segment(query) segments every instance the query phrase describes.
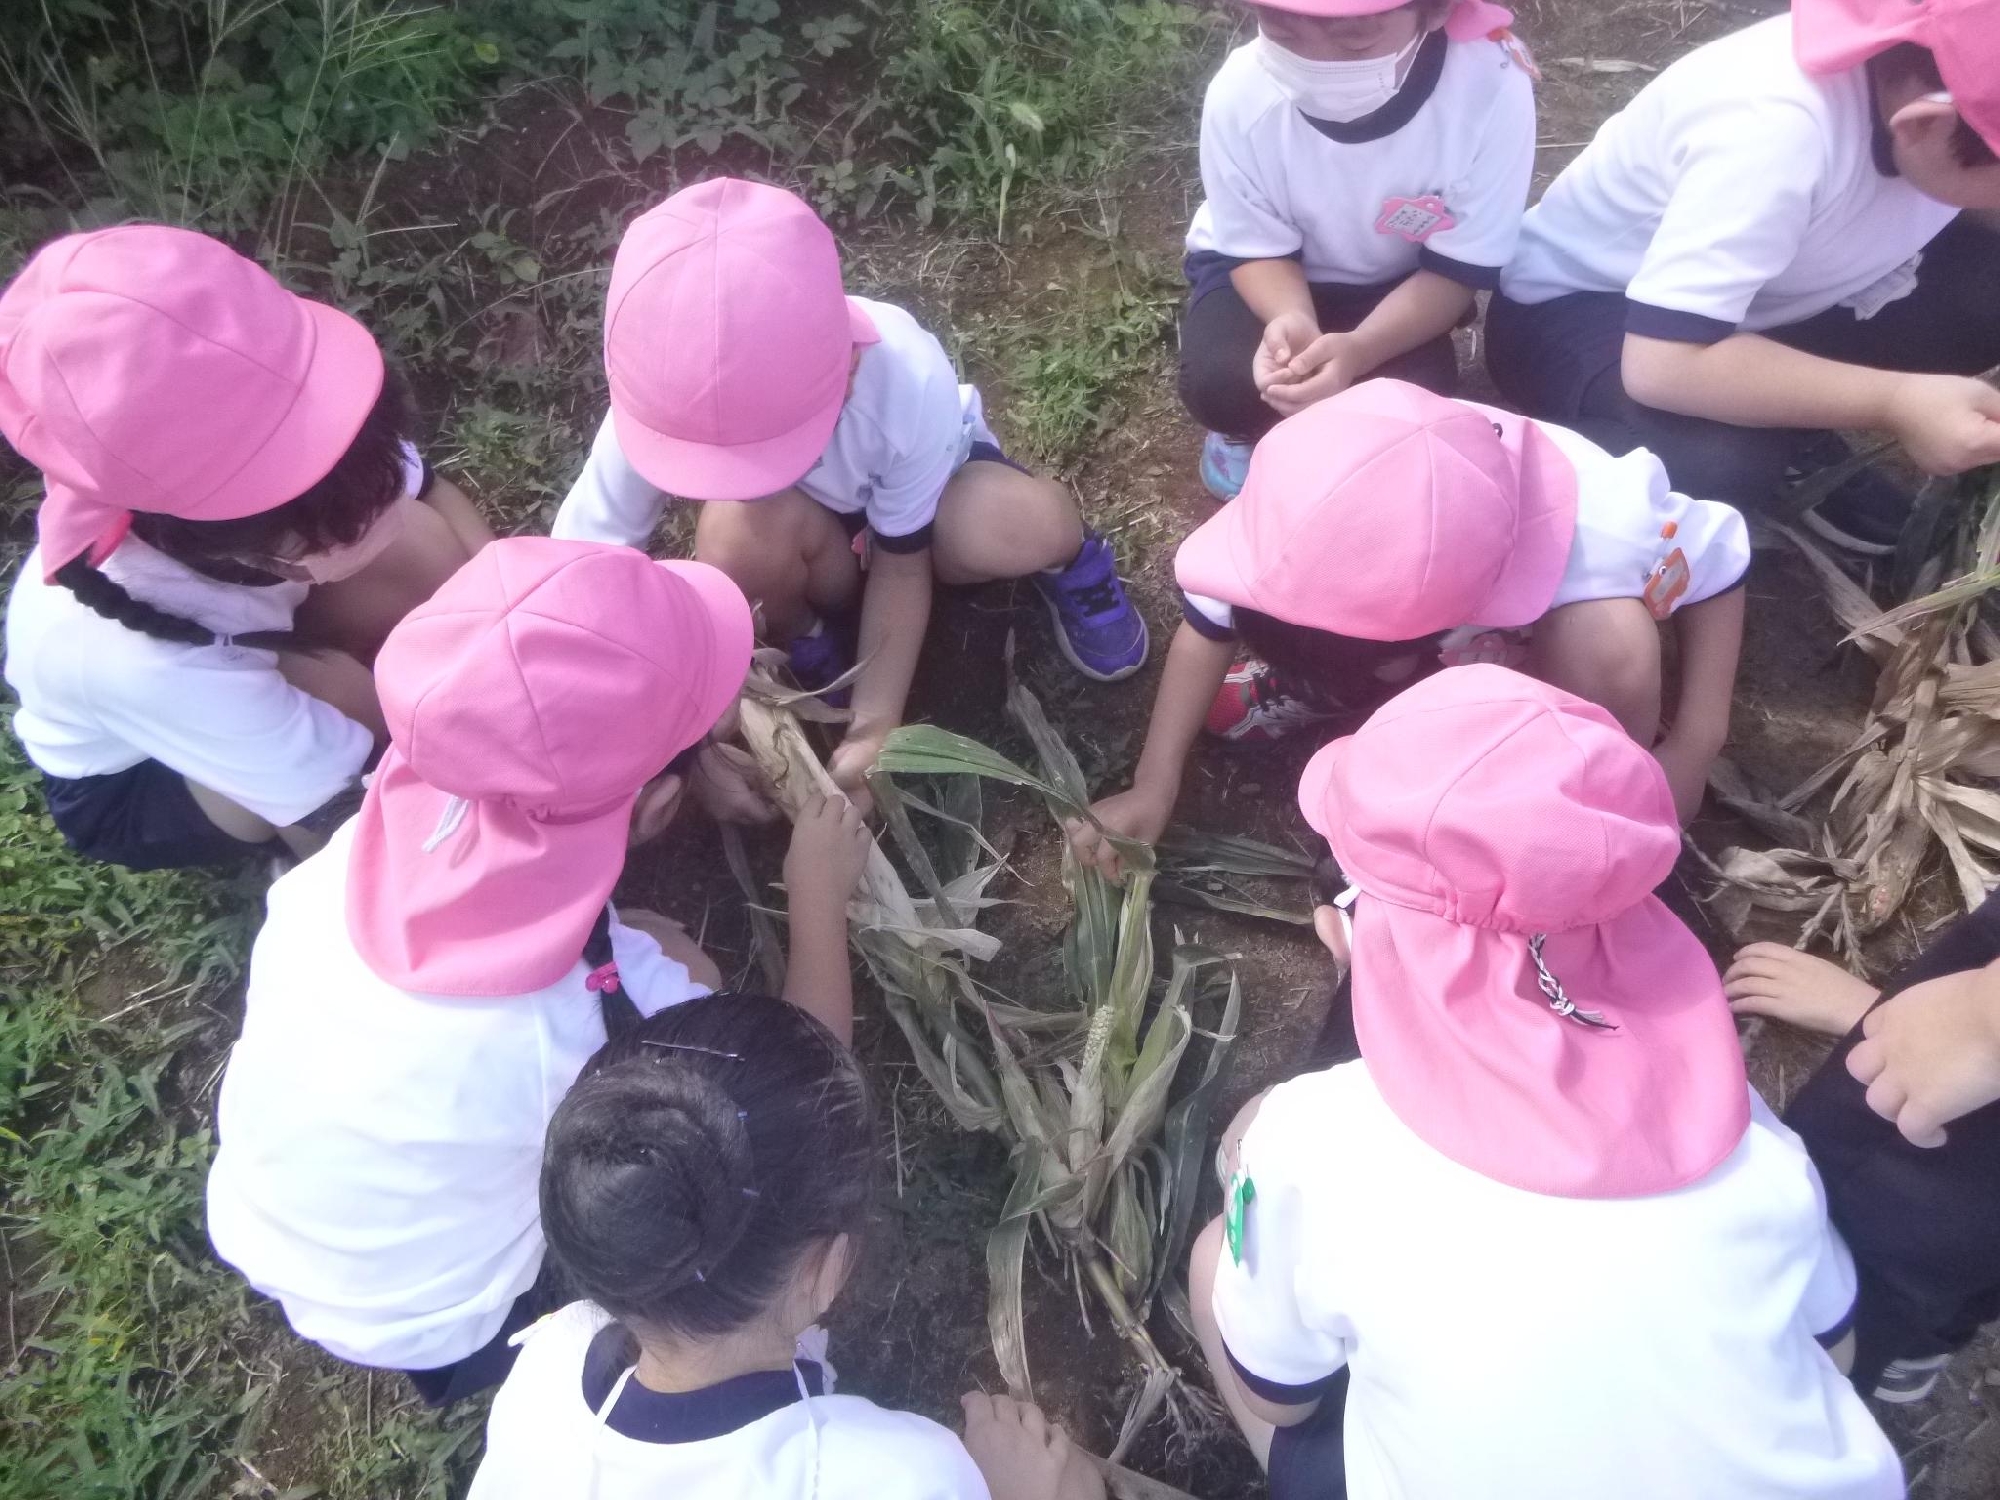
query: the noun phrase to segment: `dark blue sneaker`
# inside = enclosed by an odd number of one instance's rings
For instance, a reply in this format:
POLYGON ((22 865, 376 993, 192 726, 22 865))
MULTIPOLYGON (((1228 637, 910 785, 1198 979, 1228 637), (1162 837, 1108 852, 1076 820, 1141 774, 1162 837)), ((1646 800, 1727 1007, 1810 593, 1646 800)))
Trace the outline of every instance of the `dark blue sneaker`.
POLYGON ((813 633, 794 637, 787 646, 789 670, 800 688, 818 695, 831 706, 846 707, 850 700, 850 689, 845 686, 831 693, 823 690, 851 669, 855 663, 839 635, 831 626, 823 622, 813 633))
POLYGON ((1118 681, 1135 673, 1144 664, 1149 646, 1146 623, 1131 604, 1118 577, 1112 548, 1100 535, 1086 531, 1084 544, 1075 560, 1065 568, 1036 573, 1032 579, 1049 612, 1062 653, 1079 672, 1099 682, 1118 681))

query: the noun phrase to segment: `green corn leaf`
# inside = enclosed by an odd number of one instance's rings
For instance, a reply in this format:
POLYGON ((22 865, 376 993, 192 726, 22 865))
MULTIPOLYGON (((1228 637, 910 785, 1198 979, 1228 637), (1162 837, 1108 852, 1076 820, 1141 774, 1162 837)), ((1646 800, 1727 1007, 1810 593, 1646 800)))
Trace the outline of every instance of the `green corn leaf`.
MULTIPOLYGON (((1212 1118, 1215 1105, 1226 1086, 1240 1026, 1241 1004, 1240 981, 1221 955, 1209 950, 1181 944, 1174 953, 1177 974, 1184 963, 1191 974, 1207 976, 1218 968, 1228 976, 1222 1014, 1211 1039, 1199 1081, 1166 1115, 1159 1138, 1166 1166, 1161 1176, 1161 1249, 1142 1305, 1150 1306, 1182 1259, 1203 1176, 1209 1165, 1212 1118)), ((1211 982, 1203 984, 1204 993, 1220 987, 1211 982)))

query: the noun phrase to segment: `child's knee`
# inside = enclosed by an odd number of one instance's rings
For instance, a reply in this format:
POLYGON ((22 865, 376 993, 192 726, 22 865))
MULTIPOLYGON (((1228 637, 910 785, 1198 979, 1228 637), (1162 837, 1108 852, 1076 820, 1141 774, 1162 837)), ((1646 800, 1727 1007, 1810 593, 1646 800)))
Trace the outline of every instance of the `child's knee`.
POLYGON ((1613 600, 1571 606, 1555 612, 1536 627, 1533 655, 1537 676, 1609 711, 1635 740, 1649 745, 1657 734, 1661 707, 1661 657, 1657 626, 1643 604, 1636 600, 1613 600))
POLYGON ((1064 485, 996 463, 982 462, 962 468, 940 501, 933 529, 933 563, 940 583, 959 585, 1024 576, 1041 569, 1064 566, 1075 558, 1083 542, 1083 525, 1076 499, 1064 485))
POLYGON ((1190 1249, 1188 1273, 1189 1306, 1197 1331, 1207 1343, 1209 1332, 1215 1328, 1212 1304, 1214 1284, 1224 1240, 1224 1221, 1218 1216, 1210 1221, 1195 1238, 1190 1249))

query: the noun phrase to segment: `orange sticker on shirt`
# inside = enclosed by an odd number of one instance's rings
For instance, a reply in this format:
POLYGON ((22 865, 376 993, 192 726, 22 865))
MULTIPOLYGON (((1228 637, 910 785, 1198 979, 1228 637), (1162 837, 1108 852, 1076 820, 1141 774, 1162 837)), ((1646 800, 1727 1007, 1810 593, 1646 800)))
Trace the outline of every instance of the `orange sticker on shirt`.
POLYGON ((1642 592, 1642 598, 1655 619, 1663 621, 1670 617, 1679 601, 1686 593, 1691 583, 1691 572, 1683 550, 1676 547, 1655 565, 1642 592))

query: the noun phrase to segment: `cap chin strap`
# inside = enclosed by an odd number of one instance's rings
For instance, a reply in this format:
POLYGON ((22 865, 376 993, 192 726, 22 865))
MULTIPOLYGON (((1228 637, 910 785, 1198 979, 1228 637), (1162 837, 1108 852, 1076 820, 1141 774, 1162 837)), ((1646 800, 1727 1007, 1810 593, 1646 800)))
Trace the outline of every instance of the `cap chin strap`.
POLYGON ((1547 933, 1535 933, 1528 938, 1528 950, 1537 972, 1539 988, 1554 1012, 1568 1020, 1591 1028, 1614 1031, 1620 1029, 1599 1012, 1580 1009, 1567 995, 1561 983, 1548 967, 1542 954, 1547 933))
POLYGON ((471 804, 467 799, 453 795, 448 797, 437 824, 421 846, 421 852, 428 854, 432 852, 455 833, 462 824, 471 804))

